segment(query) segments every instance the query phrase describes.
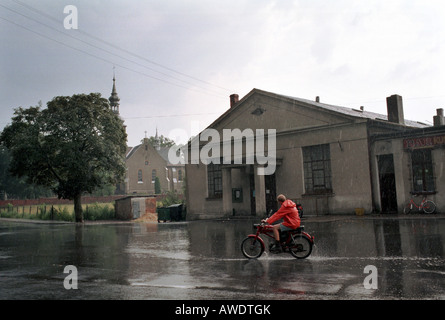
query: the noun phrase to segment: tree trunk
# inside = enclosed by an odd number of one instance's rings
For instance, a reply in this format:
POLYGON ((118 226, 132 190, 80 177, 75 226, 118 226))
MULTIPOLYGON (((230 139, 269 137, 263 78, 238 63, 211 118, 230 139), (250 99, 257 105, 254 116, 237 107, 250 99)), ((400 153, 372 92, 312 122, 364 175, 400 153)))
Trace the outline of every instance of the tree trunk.
POLYGON ((83 215, 81 203, 81 194, 79 194, 74 197, 74 203, 75 221, 78 222, 83 222, 83 215))

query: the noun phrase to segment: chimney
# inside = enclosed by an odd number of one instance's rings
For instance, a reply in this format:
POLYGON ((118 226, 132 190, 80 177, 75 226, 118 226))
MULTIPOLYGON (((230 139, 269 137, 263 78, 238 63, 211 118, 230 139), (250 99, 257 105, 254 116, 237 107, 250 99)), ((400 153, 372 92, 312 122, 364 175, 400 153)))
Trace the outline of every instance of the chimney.
POLYGON ((318 104, 320 101, 320 97, 318 96, 317 95, 315 100, 318 104))
POLYGON ((403 106, 402 97, 398 95, 393 95, 391 96, 386 98, 387 102, 388 121, 391 122, 403 125, 405 125, 404 119, 403 106))
POLYGON ((234 94, 230 95, 230 106, 231 108, 237 104, 239 100, 239 95, 237 94, 234 94))
POLYGON ((433 120, 434 126, 440 126, 445 125, 444 110, 441 108, 440 108, 435 111, 437 111, 437 115, 433 117, 433 120))

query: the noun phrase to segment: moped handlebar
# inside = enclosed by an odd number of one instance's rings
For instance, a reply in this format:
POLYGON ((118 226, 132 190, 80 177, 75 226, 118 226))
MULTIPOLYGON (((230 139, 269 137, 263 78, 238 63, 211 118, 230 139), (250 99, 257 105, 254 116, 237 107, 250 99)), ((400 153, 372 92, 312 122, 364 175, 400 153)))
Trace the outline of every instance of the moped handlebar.
POLYGON ((271 225, 266 222, 260 221, 262 222, 253 224, 253 228, 256 229, 259 227, 263 228, 267 226, 269 226, 271 225))

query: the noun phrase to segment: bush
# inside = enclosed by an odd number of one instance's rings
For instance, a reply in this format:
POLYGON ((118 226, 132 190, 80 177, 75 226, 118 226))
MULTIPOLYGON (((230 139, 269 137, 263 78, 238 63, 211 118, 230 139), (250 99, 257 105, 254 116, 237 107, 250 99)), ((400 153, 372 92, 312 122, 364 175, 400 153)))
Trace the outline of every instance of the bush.
POLYGON ((28 217, 32 219, 46 220, 67 221, 74 221, 74 217, 73 213, 69 212, 67 208, 59 206, 60 207, 56 208, 53 206, 50 207, 44 204, 38 207, 38 210, 36 215, 34 216, 28 217))
POLYGON ((87 206, 83 213, 84 213, 84 219, 93 221, 100 220, 114 220, 115 218, 115 209, 113 205, 110 209, 109 205, 102 206, 98 203, 93 203, 95 204, 89 205, 87 206))
POLYGON ((52 214, 53 220, 62 221, 74 221, 74 214, 71 212, 65 207, 61 208, 60 205, 57 209, 53 208, 53 216, 52 214))
POLYGON ((160 194, 161 192, 161 186, 160 181, 158 177, 156 177, 155 180, 155 194, 160 194))
MULTIPOLYGON (((25 212, 21 212, 19 208, 9 203, 7 208, 2 208, 0 212, 0 217, 5 218, 30 219, 63 221, 68 221, 72 222, 75 221, 74 214, 70 209, 65 206, 59 206, 57 207, 43 204, 38 206, 36 214, 25 212)), ((115 220, 115 209, 113 205, 96 203, 91 205, 87 205, 83 212, 85 220, 95 221, 96 220, 115 220)))
MULTIPOLYGON (((185 201, 181 200, 179 194, 173 191, 168 191, 165 196, 165 197, 160 203, 160 207, 167 207, 174 204, 183 204, 184 202, 185 201)), ((158 203, 157 204, 158 206, 158 203)))

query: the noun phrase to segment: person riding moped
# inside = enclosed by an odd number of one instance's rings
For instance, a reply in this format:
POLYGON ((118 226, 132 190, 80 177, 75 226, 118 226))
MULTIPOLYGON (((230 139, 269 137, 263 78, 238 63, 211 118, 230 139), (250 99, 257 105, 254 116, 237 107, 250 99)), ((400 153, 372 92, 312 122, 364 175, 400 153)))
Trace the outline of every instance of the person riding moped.
POLYGON ((261 221, 265 223, 271 224, 283 218, 283 222, 278 224, 273 225, 273 231, 275 242, 271 249, 272 252, 282 252, 282 248, 280 242, 280 232, 288 231, 296 229, 300 226, 300 219, 298 211, 296 205, 293 201, 288 199, 282 194, 281 194, 276 198, 281 207, 270 217, 261 221))

